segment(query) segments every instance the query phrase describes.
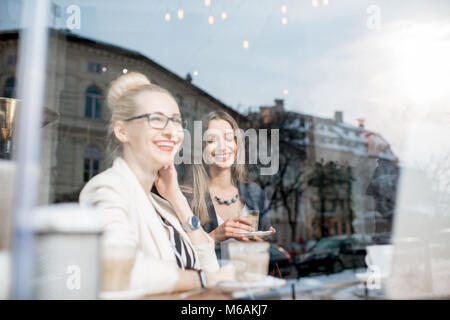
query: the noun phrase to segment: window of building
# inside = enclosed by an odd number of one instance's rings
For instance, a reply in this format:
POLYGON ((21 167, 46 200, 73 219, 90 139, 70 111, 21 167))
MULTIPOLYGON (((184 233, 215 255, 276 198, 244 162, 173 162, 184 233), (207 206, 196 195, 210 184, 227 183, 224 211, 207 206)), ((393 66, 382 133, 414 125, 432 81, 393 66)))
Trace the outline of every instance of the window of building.
POLYGON ((3 93, 3 97, 8 98, 14 98, 15 96, 15 78, 10 78, 6 80, 3 93))
POLYGON ((100 119, 102 118, 102 93, 100 89, 95 86, 91 86, 87 88, 85 95, 85 112, 84 116, 87 118, 100 119))
POLYGON ((334 222, 334 228, 335 234, 339 234, 339 223, 338 222, 334 222))
POLYGON ((300 127, 304 128, 305 126, 305 119, 304 118, 300 118, 300 127))
POLYGON ((10 54, 9 56, 8 54, 7 61, 7 65, 10 66, 15 66, 17 63, 17 54, 10 54))
POLYGON ((84 152, 83 169, 83 181, 85 182, 89 181, 92 177, 99 173, 100 163, 100 158, 101 156, 99 150, 95 147, 90 146, 92 147, 87 147, 84 152))
POLYGON ((93 62, 88 62, 87 69, 88 72, 95 73, 101 73, 103 69, 103 66, 101 64, 93 62))

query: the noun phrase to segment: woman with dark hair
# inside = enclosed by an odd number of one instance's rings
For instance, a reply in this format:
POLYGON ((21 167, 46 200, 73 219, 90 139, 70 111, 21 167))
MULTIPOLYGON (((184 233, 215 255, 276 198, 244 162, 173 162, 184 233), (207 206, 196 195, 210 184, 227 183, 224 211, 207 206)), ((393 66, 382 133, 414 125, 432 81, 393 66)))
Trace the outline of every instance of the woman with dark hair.
MULTIPOLYGON (((259 210, 259 221, 258 230, 275 230, 271 225, 267 198, 265 192, 256 184, 249 181, 245 163, 245 151, 242 136, 237 123, 230 115, 224 112, 211 112, 205 116, 202 122, 204 136, 202 164, 193 164, 193 186, 191 204, 192 210, 199 218, 205 230, 214 240, 217 245, 216 252, 219 258, 227 258, 225 243, 233 240, 251 241, 248 237, 238 234, 240 232, 257 231, 252 229, 250 220, 244 217, 246 210, 259 210)), ((262 241, 257 236, 253 240, 262 241)))

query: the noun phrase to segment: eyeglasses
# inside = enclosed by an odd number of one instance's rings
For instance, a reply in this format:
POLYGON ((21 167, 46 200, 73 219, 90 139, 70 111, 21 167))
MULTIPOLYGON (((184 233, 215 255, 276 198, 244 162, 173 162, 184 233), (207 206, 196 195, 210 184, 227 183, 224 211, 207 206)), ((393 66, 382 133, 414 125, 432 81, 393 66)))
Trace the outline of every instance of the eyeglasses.
POLYGON ((176 117, 169 117, 161 113, 157 112, 158 113, 149 113, 129 118, 124 120, 125 121, 130 121, 142 118, 147 118, 148 124, 150 128, 159 129, 165 129, 169 121, 172 121, 176 129, 183 130, 186 126, 186 120, 184 120, 180 117, 174 116, 176 117))

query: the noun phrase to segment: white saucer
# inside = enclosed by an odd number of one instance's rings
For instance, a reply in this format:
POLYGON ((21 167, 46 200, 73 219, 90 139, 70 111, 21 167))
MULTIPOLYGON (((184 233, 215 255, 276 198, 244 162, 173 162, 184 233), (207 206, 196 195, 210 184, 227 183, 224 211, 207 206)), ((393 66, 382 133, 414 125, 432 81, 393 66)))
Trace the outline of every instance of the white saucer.
POLYGON ((99 293, 98 298, 102 300, 135 300, 140 298, 144 296, 146 293, 145 291, 129 290, 125 290, 127 291, 104 291, 99 293))
POLYGON ((245 236, 250 237, 254 237, 256 236, 262 239, 264 239, 268 238, 273 235, 273 231, 269 230, 270 231, 263 231, 245 232, 236 232, 236 234, 244 235, 245 236))
POLYGON ((226 292, 239 291, 237 290, 260 289, 271 289, 276 288, 282 286, 286 284, 286 280, 270 276, 266 276, 265 280, 257 282, 241 282, 237 281, 229 282, 222 282, 217 284, 218 288, 226 292))

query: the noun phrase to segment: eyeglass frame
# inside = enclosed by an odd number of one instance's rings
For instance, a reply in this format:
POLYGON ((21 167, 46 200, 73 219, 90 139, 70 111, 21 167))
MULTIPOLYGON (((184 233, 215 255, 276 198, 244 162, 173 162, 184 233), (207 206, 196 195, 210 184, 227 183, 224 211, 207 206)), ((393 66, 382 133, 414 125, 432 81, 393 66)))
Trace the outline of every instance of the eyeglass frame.
MULTIPOLYGON (((130 121, 139 119, 143 118, 147 118, 148 125, 153 129, 162 130, 166 128, 170 120, 171 121, 174 123, 176 123, 173 121, 178 119, 174 117, 169 117, 166 115, 160 112, 154 112, 152 113, 148 113, 133 117, 123 120, 124 121, 128 122, 130 121), (150 117, 152 114, 156 114, 161 115, 167 118, 165 125, 161 128, 156 128, 150 125, 150 117)), ((187 123, 185 119, 182 119, 180 116, 182 130, 183 129, 185 129, 187 123)))

